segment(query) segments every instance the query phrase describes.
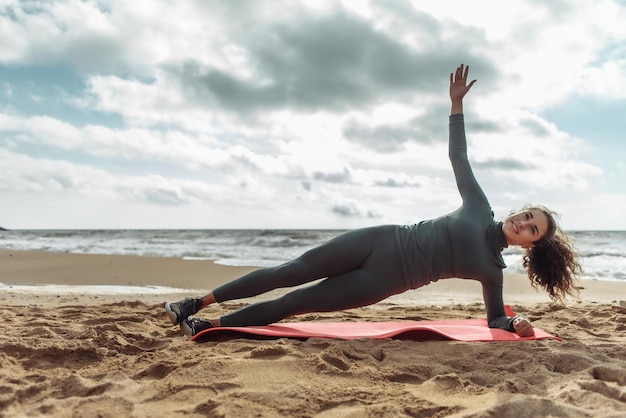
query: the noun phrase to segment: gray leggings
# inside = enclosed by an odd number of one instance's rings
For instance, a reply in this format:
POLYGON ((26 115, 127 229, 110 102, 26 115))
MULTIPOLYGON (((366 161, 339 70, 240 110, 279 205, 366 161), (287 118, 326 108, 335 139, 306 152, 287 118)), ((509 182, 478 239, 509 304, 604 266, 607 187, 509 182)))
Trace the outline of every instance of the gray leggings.
POLYGON ((353 308, 373 304, 390 296, 407 290, 403 277, 395 234, 395 226, 380 226, 349 231, 307 252, 294 260, 275 267, 257 270, 217 288, 213 293, 218 302, 255 296, 277 288, 292 287, 313 281, 321 278, 325 279, 310 286, 297 289, 277 299, 253 304, 221 317, 221 326, 245 326, 270 324, 292 315, 313 312, 328 312, 353 308))

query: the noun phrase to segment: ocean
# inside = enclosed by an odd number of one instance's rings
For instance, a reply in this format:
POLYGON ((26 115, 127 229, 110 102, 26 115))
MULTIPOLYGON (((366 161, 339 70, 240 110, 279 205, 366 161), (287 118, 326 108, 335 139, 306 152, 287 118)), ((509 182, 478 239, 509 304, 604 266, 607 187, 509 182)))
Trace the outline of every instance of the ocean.
MULTIPOLYGON (((342 232, 341 230, 10 230, 0 232, 0 248, 10 250, 44 251, 48 252, 177 257, 188 259, 209 259, 223 265, 264 267, 276 265, 292 259, 309 249, 328 240, 342 232)), ((584 279, 613 280, 626 280, 626 231, 570 231, 571 235, 582 257, 582 264, 585 271, 584 279)), ((525 273, 521 264, 522 249, 516 248, 506 248, 503 253, 508 273, 525 273)))

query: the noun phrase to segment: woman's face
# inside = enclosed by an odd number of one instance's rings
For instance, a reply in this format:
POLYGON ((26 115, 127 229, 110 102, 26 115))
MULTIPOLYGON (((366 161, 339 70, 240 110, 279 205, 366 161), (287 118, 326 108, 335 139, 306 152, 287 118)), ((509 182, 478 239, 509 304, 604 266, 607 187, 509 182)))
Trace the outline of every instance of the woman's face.
POLYGON ((525 248, 530 248, 535 247, 533 243, 541 239, 548 229, 548 219, 546 214, 542 211, 538 209, 530 209, 518 212, 509 216, 504 220, 502 229, 507 241, 508 245, 519 245, 525 248))

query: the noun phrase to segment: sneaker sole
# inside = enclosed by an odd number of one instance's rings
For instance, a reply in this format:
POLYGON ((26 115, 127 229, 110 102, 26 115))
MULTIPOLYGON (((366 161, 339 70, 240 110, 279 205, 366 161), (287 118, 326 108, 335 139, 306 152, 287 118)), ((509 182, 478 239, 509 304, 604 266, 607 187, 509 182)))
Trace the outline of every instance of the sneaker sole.
POLYGON ((180 323, 180 328, 184 335, 191 337, 193 337, 194 336, 193 329, 186 324, 184 321, 180 323))
POLYGON ((166 302, 164 306, 172 324, 172 325, 176 325, 179 324, 178 320, 178 316, 176 312, 174 312, 171 308, 171 302, 166 302))

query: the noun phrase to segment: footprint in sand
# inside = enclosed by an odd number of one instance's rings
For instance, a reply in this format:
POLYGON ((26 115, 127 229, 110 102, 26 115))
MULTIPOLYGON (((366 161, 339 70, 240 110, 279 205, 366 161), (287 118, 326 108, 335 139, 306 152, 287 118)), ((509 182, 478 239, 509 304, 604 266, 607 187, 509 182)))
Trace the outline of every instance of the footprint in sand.
POLYGON ((323 363, 318 364, 318 367, 328 370, 336 370, 347 371, 351 368, 351 364, 347 360, 344 355, 340 352, 325 352, 320 354, 319 358, 323 363))
POLYGON ((78 347, 74 346, 64 347, 46 346, 35 348, 28 346, 17 344, 7 348, 7 353, 20 361, 25 369, 30 370, 39 368, 46 369, 66 368, 71 370, 78 369, 87 365, 99 362, 103 357, 103 352, 100 348, 80 343, 78 347))
POLYGON ((290 354, 290 351, 286 347, 282 346, 272 345, 274 346, 262 347, 258 347, 253 349, 247 356, 248 358, 252 358, 275 359, 290 354))
POLYGON ((583 382, 578 382, 581 389, 599 394, 607 398, 612 399, 616 401, 622 402, 626 402, 626 392, 617 387, 609 386, 606 382, 596 380, 591 382, 587 381, 583 382))
POLYGON ((509 400, 505 401, 498 405, 486 408, 477 413, 464 415, 465 418, 492 417, 549 417, 592 417, 585 410, 562 403, 558 403, 547 399, 541 399, 525 395, 515 395, 509 400))
MULTIPOLYGON (((591 366, 593 360, 587 356, 574 353, 567 353, 556 353, 547 354, 541 357, 543 364, 548 368, 557 373, 564 374, 568 374, 586 369, 591 366)), ((523 367, 521 363, 519 367, 523 367)))
POLYGON ((609 367, 607 366, 597 366, 591 369, 591 373, 594 379, 607 382, 613 382, 617 383, 621 386, 626 386, 626 369, 609 367))
POLYGON ((143 333, 132 333, 126 332, 120 329, 114 324, 96 330, 98 334, 94 341, 100 347, 104 347, 110 350, 114 350, 120 353, 130 355, 134 355, 146 352, 152 352, 162 349, 171 343, 171 339, 167 338, 155 338, 143 333))
POLYGON ((139 372, 134 375, 133 379, 137 380, 144 379, 153 379, 157 380, 165 377, 170 374, 175 367, 171 365, 167 364, 157 363, 159 364, 153 364, 139 372))
POLYGON ((83 417, 129 417, 136 416, 135 406, 133 402, 123 398, 118 397, 114 398, 108 398, 104 397, 101 399, 85 399, 76 406, 76 411, 80 411, 79 415, 83 417), (106 410, 106 414, 102 413, 106 410))
POLYGON ((60 392, 56 393, 54 396, 60 399, 72 397, 85 397, 98 396, 104 393, 114 385, 110 382, 98 383, 94 383, 91 381, 75 374, 73 374, 66 378, 55 379, 53 386, 59 388, 60 392))
POLYGON ((392 372, 386 376, 386 380, 391 382, 405 384, 416 384, 414 385, 420 384, 424 382, 424 378, 416 374, 408 372, 392 372))

